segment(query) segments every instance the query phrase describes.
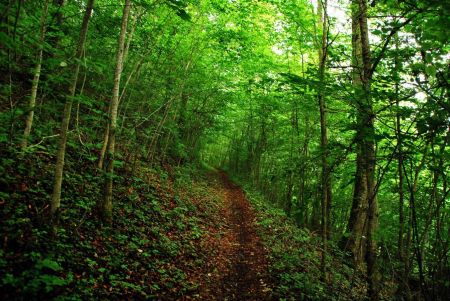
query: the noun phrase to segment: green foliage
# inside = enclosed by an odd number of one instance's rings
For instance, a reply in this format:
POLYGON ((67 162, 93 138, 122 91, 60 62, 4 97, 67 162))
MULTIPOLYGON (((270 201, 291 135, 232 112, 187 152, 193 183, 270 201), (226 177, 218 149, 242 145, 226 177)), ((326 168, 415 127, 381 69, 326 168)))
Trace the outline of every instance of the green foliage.
MULTIPOLYGON (((23 191, 12 189, 1 193, 2 207, 1 226, 5 240, 0 253, 0 284, 2 295, 9 300, 20 300, 25 297, 33 299, 38 297, 61 300, 75 300, 105 298, 122 298, 126 296, 133 298, 176 298, 189 292, 195 292, 198 285, 187 278, 188 266, 202 267, 205 254, 198 245, 205 235, 203 214, 192 201, 193 197, 203 199, 208 192, 205 185, 198 188, 192 186, 193 181, 205 181, 200 170, 194 165, 176 169, 177 179, 176 190, 172 190, 171 177, 166 171, 144 170, 129 181, 123 177, 117 178, 119 190, 114 213, 116 220, 114 228, 101 228, 94 215, 95 201, 101 194, 100 186, 101 176, 89 173, 82 178, 76 171, 81 167, 69 164, 69 177, 65 186, 71 197, 66 203, 57 236, 52 238, 48 224, 42 220, 48 216, 46 201, 49 197, 45 190, 38 187, 50 187, 49 169, 35 169, 39 166, 43 166, 47 159, 32 153, 26 155, 30 160, 23 160, 23 155, 17 152, 17 157, 10 153, 8 160, 3 159, 3 168, 22 172, 2 179, 2 185, 13 188, 16 181, 25 181, 17 187, 23 191), (27 186, 39 182, 40 186, 27 186), (155 179, 148 182, 148 177, 155 179)), ((90 154, 79 147, 79 152, 70 156, 82 156, 82 169, 93 164, 89 158, 90 154)))
MULTIPOLYGON (((21 294, 31 296, 39 295, 41 293, 47 294, 53 291, 59 287, 65 286, 69 284, 73 281, 73 274, 69 273, 64 276, 61 275, 62 268, 59 263, 46 257, 45 259, 38 259, 33 268, 22 271, 18 276, 11 273, 5 274, 2 279, 2 287, 14 290, 19 290, 21 294)), ((33 251, 30 255, 32 260, 37 260, 35 259, 41 255, 33 251)), ((6 267, 6 260, 4 265, 6 267)))
POLYGON ((332 252, 328 255, 329 267, 328 265, 329 277, 334 280, 330 283, 324 282, 320 268, 320 257, 321 247, 319 238, 306 230, 298 228, 286 215, 284 211, 273 206, 257 192, 247 189, 246 193, 258 212, 257 223, 261 226, 260 235, 264 244, 269 251, 270 267, 270 272, 275 281, 274 296, 280 300, 364 300, 364 294, 359 295, 358 292, 363 293, 365 289, 364 275, 358 273, 347 265, 344 254, 332 245, 332 252))

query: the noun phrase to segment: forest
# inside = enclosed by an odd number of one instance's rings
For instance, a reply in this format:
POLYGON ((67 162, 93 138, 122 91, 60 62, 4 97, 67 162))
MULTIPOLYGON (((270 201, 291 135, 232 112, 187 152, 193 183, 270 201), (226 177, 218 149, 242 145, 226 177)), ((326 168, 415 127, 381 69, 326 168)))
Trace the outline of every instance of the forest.
POLYGON ((0 300, 426 300, 450 300, 450 6, 448 1, 430 0, 4 0, 0 6, 0 300))

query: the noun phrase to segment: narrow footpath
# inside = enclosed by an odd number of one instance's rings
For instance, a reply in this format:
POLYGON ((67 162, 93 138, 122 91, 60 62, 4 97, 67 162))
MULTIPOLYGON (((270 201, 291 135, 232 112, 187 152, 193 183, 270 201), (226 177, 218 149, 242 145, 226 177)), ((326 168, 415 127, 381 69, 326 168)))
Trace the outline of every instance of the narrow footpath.
POLYGON ((201 299, 230 301, 239 300, 256 300, 261 301, 270 300, 271 291, 268 270, 268 261, 266 252, 256 232, 255 217, 252 209, 241 188, 233 183, 224 172, 219 172, 220 181, 218 192, 224 200, 221 216, 223 220, 223 224, 217 236, 215 255, 211 257, 209 264, 211 271, 211 281, 201 294, 201 299))

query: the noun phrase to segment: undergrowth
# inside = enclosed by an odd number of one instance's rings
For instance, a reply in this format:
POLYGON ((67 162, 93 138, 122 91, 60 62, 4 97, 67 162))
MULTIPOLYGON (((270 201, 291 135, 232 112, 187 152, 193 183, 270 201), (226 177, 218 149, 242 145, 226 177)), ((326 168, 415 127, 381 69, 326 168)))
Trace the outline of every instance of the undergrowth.
POLYGON ((149 300, 156 299, 170 300, 185 295, 194 296, 204 274, 205 261, 212 251, 200 246, 210 220, 206 218, 218 211, 214 197, 208 191, 204 173, 196 166, 192 165, 176 168, 167 166, 154 169, 146 167, 144 161, 133 175, 119 163, 115 186, 113 227, 105 227, 100 224, 95 214, 95 200, 102 197, 102 176, 95 173, 95 164, 91 154, 69 151, 64 181, 61 220, 56 237, 52 237, 49 222, 49 201, 52 184, 53 156, 45 152, 17 153, 14 149, 2 148, 1 172, 4 176, 0 181, 0 220, 1 236, 0 263, 0 300, 45 299, 68 300, 117 299, 149 300))
POLYGON ((304 228, 298 227, 286 214, 282 209, 277 208, 248 185, 244 185, 246 195, 254 207, 257 215, 257 221, 260 236, 269 254, 269 267, 274 287, 274 299, 279 300, 366 300, 366 287, 363 275, 355 271, 351 266, 347 264, 345 255, 332 242, 329 247, 331 251, 327 255, 327 266, 329 281, 325 283, 321 269, 321 244, 320 237, 304 228))

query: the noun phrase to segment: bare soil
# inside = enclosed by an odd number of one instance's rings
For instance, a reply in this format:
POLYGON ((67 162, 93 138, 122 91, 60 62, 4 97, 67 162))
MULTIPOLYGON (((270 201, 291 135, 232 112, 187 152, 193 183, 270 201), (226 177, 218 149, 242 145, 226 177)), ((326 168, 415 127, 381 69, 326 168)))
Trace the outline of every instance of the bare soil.
POLYGON ((272 300, 268 267, 267 253, 258 236, 256 230, 255 217, 253 209, 244 194, 241 188, 233 183, 224 172, 219 172, 219 180, 216 190, 223 202, 219 215, 221 226, 216 229, 211 229, 213 234, 207 240, 214 246, 207 264, 207 280, 200 289, 199 294, 193 299, 202 300, 222 300, 226 301, 251 300, 263 301, 272 300))

